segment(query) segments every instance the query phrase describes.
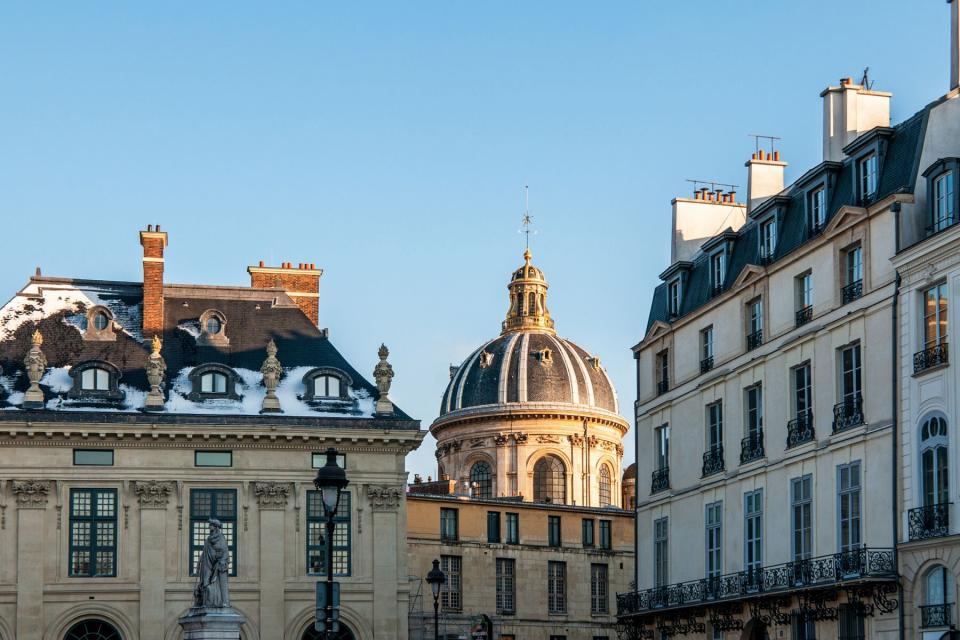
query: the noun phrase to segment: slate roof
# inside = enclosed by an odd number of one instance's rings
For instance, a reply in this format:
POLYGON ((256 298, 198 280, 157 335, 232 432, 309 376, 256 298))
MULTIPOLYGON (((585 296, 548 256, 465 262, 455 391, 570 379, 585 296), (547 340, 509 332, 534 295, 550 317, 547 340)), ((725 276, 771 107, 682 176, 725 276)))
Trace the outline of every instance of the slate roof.
MULTIPOLYGON (((918 171, 918 165, 923 136, 930 106, 894 127, 887 143, 886 151, 882 158, 875 202, 898 192, 912 192, 918 171)), ((790 199, 784 206, 778 227, 778 237, 773 261, 781 259, 810 241, 807 227, 805 199, 807 186, 794 182, 778 195, 790 199)), ((758 224, 753 219, 749 221, 737 232, 727 266, 723 288, 728 290, 747 264, 760 265, 758 233, 758 224)), ((709 256, 701 253, 694 259, 685 284, 678 317, 682 317, 705 305, 711 297, 709 256)), ((843 206, 859 206, 853 189, 855 165, 852 158, 845 158, 832 186, 827 214, 827 225, 843 206)), ((654 291, 646 331, 657 321, 670 322, 677 319, 668 317, 667 298, 667 282, 662 282, 654 291)))
MULTIPOLYGON (((243 415, 256 415, 265 390, 259 370, 266 356, 266 344, 274 339, 284 371, 278 391, 284 413, 271 415, 271 420, 291 419, 299 424, 310 424, 310 419, 345 418, 356 424, 356 418, 371 418, 378 391, 333 345, 326 332, 319 330, 283 290, 167 284, 164 288, 164 321, 162 354, 167 366, 165 387, 167 402, 164 413, 243 415), (209 363, 223 364, 237 372, 239 400, 187 401, 183 386, 192 368, 209 363), (319 407, 300 401, 304 391, 303 374, 321 366, 343 371, 352 381, 349 408, 319 407), (224 314, 229 345, 211 345, 198 342, 200 315, 211 308, 224 314)), ((142 339, 143 288, 141 283, 35 277, 0 310, 0 408, 16 411, 29 384, 23 364, 34 330, 39 329, 44 337, 42 350, 48 362, 48 373, 41 382, 47 401, 45 411, 84 411, 139 412, 149 388, 144 368, 151 349, 142 339), (103 360, 121 370, 120 384, 125 396, 124 402, 102 407, 72 403, 65 396, 70 387, 69 368, 90 360, 103 360), (115 317, 115 341, 85 340, 87 310, 94 305, 105 305, 115 317)), ((376 417, 404 422, 390 428, 419 428, 417 423, 395 405, 393 415, 376 417)), ((377 361, 376 345, 371 344, 370 372, 377 361)))

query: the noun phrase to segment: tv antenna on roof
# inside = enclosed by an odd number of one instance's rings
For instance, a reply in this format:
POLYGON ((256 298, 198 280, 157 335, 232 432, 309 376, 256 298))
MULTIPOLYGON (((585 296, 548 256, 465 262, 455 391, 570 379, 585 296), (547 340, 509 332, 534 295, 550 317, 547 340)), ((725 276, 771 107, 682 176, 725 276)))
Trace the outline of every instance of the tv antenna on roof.
POLYGON ((862 78, 860 82, 861 85, 868 90, 872 90, 873 82, 869 78, 869 67, 865 67, 864 69, 862 78))
POLYGON ((781 137, 756 134, 748 134, 749 137, 753 137, 755 140, 755 152, 760 155, 761 139, 769 143, 771 156, 774 152, 777 141, 781 140, 781 137))
POLYGON ((529 241, 531 233, 536 233, 536 231, 531 231, 531 227, 533 223, 533 217, 530 213, 529 208, 529 188, 526 184, 524 188, 525 212, 522 218, 522 223, 523 229, 517 231, 525 234, 526 249, 529 249, 530 244, 529 241))

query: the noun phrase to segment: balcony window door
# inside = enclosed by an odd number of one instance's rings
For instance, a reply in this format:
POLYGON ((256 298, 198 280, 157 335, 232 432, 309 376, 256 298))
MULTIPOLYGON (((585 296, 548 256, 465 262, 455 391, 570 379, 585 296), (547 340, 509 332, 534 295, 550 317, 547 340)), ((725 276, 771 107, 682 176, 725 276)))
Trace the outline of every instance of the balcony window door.
POLYGON ((861 541, 861 462, 857 461, 852 463, 838 466, 838 517, 839 521, 838 532, 839 538, 838 545, 841 552, 854 550, 860 547, 861 541))
POLYGON ((705 540, 706 562, 706 578, 718 578, 722 573, 722 517, 723 511, 722 502, 714 502, 705 507, 705 540))
POLYGON ((810 224, 812 233, 817 233, 825 228, 826 220, 826 190, 823 186, 811 191, 809 197, 810 224))
POLYGON ((776 248, 777 232, 777 222, 775 217, 763 222, 760 226, 760 251, 761 259, 769 261, 773 256, 776 248))
POLYGON ((947 283, 941 283, 924 291, 924 349, 929 349, 945 343, 947 339, 947 314, 948 304, 947 283))
POLYGON ((707 407, 708 420, 707 441, 707 446, 708 450, 717 450, 722 446, 723 438, 722 402, 716 402, 707 407))
POLYGON ((793 370, 794 394, 794 407, 795 417, 802 419, 812 408, 812 390, 811 367, 809 363, 797 367, 793 370))
POLYGON ((744 533, 745 567, 752 576, 762 568, 762 539, 763 521, 762 490, 757 490, 744 494, 744 533))
POLYGON ((845 285, 851 285, 862 281, 863 275, 863 262, 862 247, 858 245, 847 250, 845 256, 845 285))
POLYGON ((949 502, 949 487, 947 425, 945 418, 938 416, 933 416, 925 421, 921 427, 921 472, 922 506, 931 507, 949 502))
POLYGON ((862 380, 861 369, 861 351, 859 343, 845 348, 841 349, 841 370, 840 391, 841 399, 845 405, 853 406, 860 397, 862 380))
POLYGON ((933 191, 933 217, 932 226, 934 231, 940 231, 952 225, 955 219, 954 182, 953 171, 947 171, 934 180, 933 191))
POLYGON ((812 475, 806 475, 791 480, 792 554, 792 559, 796 561, 809 559, 812 555, 812 475))
POLYGON ((876 153, 873 153, 861 159, 858 163, 859 195, 861 202, 869 202, 876 194, 877 189, 878 167, 878 159, 876 153))
POLYGON ((668 423, 655 428, 655 436, 656 458, 657 470, 662 470, 667 468, 669 464, 669 449, 670 429, 668 423))
POLYGON ((721 252, 714 254, 711 259, 711 282, 714 293, 718 293, 723 287, 725 280, 725 272, 726 264, 725 255, 721 250, 721 252))
POLYGON ((669 521, 667 517, 663 517, 654 521, 654 584, 658 587, 666 586, 668 582, 669 566, 669 556, 668 552, 669 546, 669 521))

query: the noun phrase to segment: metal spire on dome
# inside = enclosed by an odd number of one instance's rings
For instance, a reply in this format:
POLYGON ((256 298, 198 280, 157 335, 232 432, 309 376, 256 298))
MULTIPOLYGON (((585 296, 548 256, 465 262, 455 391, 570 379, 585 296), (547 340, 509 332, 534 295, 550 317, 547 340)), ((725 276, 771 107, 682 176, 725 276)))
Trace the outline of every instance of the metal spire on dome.
POLYGON ((527 245, 523 253, 524 264, 514 272, 508 287, 510 294, 510 304, 507 316, 502 325, 502 334, 518 331, 531 330, 555 333, 554 324, 546 305, 546 297, 548 286, 543 272, 532 264, 532 253, 529 247, 529 238, 532 216, 527 212, 524 217, 523 222, 527 236, 527 245))

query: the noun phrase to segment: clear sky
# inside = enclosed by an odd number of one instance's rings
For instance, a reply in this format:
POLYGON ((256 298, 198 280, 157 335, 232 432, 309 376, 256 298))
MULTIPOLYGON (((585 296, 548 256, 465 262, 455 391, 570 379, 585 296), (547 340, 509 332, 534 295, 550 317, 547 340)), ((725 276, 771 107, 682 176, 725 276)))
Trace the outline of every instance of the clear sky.
MULTIPOLYGON (((535 223, 534 258, 551 282, 549 303, 559 332, 601 357, 618 387, 625 417, 636 396, 631 346, 643 337, 651 291, 669 260, 670 198, 689 193, 688 177, 744 185, 752 133, 779 135, 790 181, 821 160, 821 89, 868 66, 876 89, 893 91, 892 120, 902 120, 948 90, 948 5, 942 0, 808 0, 789 2, 691 1, 683 2, 401 2, 366 3, 162 2, 0 3, 0 298, 12 295, 39 264, 47 275, 136 280, 142 276, 137 230, 155 222, 171 233, 166 265, 168 282, 249 284, 245 267, 258 261, 315 262, 324 269, 319 313, 335 344, 363 373, 371 373, 381 340, 392 349, 395 400, 426 427, 436 416, 450 366, 500 330, 509 273, 522 263, 522 190, 528 184, 535 223)), ((408 461, 410 472, 436 473, 430 438, 408 461)), ((631 431, 625 461, 633 460, 631 431)))

